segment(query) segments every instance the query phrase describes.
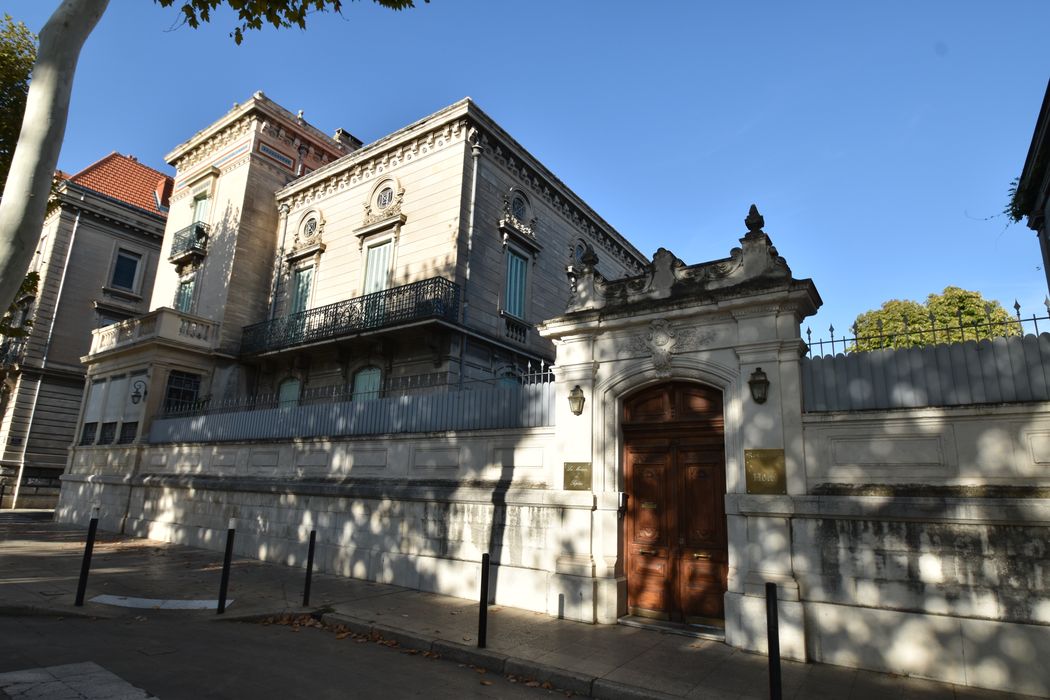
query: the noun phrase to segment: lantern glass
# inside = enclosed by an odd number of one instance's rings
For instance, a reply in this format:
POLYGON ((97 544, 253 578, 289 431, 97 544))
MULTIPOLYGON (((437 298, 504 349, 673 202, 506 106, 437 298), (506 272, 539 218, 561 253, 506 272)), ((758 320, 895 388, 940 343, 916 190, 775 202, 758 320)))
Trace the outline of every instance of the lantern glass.
POLYGON ((585 402, 584 392, 578 384, 570 392, 568 398, 570 409, 573 414, 578 416, 582 414, 583 409, 585 402))
POLYGON ((759 366, 750 376, 748 382, 754 401, 759 404, 765 403, 768 397, 768 391, 770 383, 766 374, 759 366))

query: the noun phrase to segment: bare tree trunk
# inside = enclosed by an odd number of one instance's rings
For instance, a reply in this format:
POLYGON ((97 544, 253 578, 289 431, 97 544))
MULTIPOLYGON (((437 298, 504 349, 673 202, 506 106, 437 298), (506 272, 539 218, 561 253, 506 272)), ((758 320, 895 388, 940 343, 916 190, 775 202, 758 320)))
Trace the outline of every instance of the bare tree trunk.
POLYGON ((110 0, 63 0, 40 32, 37 59, 33 69, 23 122, 0 205, 0 309, 5 309, 14 298, 30 264, 44 221, 50 189, 62 144, 67 120, 74 75, 81 48, 106 9, 110 0))

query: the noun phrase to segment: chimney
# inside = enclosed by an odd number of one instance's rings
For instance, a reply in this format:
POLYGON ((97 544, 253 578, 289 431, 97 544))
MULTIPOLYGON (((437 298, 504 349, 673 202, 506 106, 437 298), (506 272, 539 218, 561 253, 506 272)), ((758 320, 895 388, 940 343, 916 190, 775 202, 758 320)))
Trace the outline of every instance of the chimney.
POLYGON ((355 137, 347 131, 341 128, 337 128, 332 138, 344 146, 346 152, 351 152, 360 148, 364 144, 361 140, 355 137))

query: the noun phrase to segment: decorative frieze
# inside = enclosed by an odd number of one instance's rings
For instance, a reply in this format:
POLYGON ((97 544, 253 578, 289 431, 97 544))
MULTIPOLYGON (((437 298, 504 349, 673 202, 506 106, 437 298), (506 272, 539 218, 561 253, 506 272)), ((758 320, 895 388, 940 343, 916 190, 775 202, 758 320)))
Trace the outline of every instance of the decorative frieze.
POLYGON ((467 120, 461 119, 440 126, 411 140, 393 143, 385 150, 377 151, 367 147, 363 151, 339 162, 339 168, 320 180, 285 196, 293 209, 309 205, 333 194, 385 174, 390 170, 415 159, 463 141, 466 137, 467 120))

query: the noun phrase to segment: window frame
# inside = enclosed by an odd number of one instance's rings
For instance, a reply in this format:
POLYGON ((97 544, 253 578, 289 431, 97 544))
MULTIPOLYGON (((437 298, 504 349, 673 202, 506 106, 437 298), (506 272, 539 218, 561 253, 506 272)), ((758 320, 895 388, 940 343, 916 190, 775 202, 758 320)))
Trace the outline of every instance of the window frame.
POLYGON ((172 304, 175 311, 183 313, 194 313, 196 307, 197 285, 197 272, 194 271, 179 278, 172 304), (189 290, 188 301, 185 308, 180 307, 180 300, 182 298, 182 290, 188 286, 189 290))
POLYGON ((146 257, 145 253, 122 245, 118 245, 113 255, 108 278, 108 288, 121 292, 139 295, 146 257), (135 266, 130 287, 117 284, 116 278, 118 265, 122 256, 126 258, 134 258, 135 266))
POLYGON ((380 397, 382 393, 383 383, 383 373, 382 368, 377 365, 371 364, 360 367, 354 372, 351 379, 351 401, 355 401, 375 399, 380 397), (376 376, 374 383, 376 388, 367 392, 358 390, 358 384, 359 378, 364 377, 366 373, 376 376))
POLYGON ((532 258, 528 253, 513 246, 508 246, 505 251, 505 262, 503 266, 503 281, 500 299, 500 310, 504 314, 522 322, 526 322, 530 309, 530 293, 531 275, 529 269, 532 258), (522 274, 524 278, 520 285, 520 303, 519 314, 510 308, 511 284, 511 263, 512 257, 520 260, 522 274))

